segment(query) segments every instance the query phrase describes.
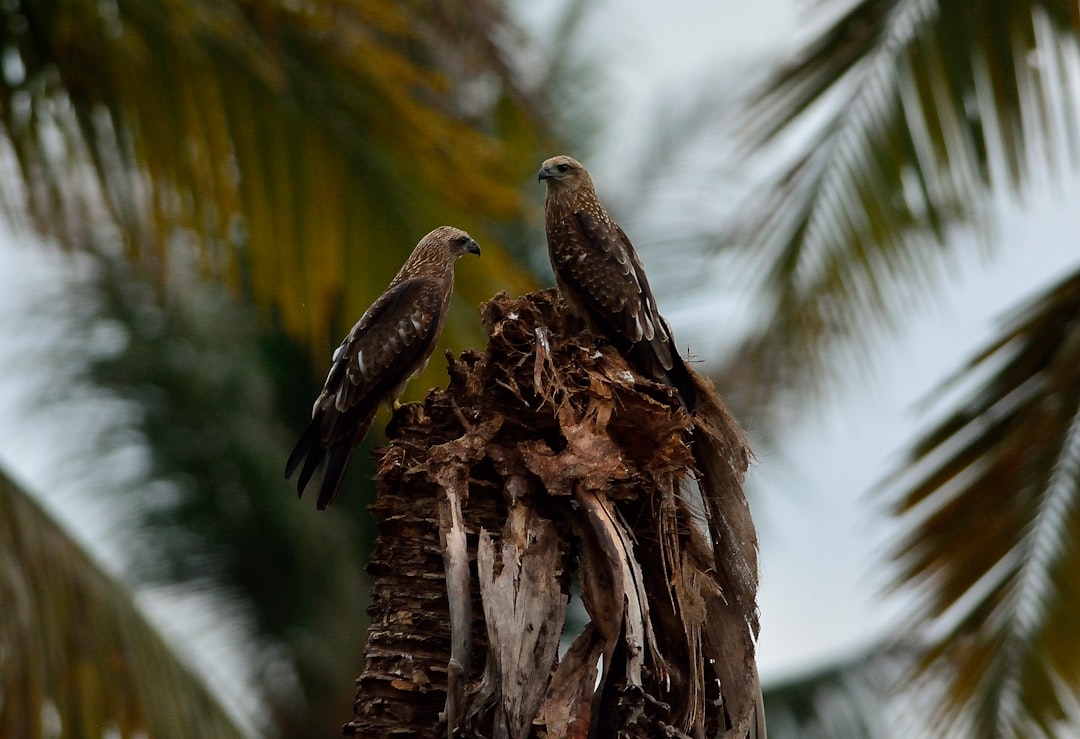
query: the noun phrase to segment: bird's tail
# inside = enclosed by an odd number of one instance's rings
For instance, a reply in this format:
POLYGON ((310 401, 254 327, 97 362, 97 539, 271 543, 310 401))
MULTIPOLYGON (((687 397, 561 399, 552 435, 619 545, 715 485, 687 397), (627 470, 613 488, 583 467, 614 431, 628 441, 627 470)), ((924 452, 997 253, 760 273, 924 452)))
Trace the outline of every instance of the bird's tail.
POLYGON ((311 478, 321 462, 327 459, 317 501, 317 509, 322 510, 331 503, 342 483, 354 450, 370 428, 374 415, 373 410, 370 415, 357 424, 350 434, 341 438, 336 438, 327 445, 323 438, 334 437, 333 431, 323 427, 339 418, 335 416, 328 419, 321 411, 316 415, 302 435, 286 462, 284 478, 289 479, 299 466, 300 471, 297 481, 298 496, 302 496, 311 478))
POLYGON ((370 426, 370 422, 360 426, 352 438, 335 442, 327 451, 327 462, 325 467, 317 501, 317 510, 323 510, 332 502, 341 486, 355 447, 360 443, 370 426))
POLYGON ((667 335, 659 335, 649 342, 642 341, 636 345, 639 361, 649 369, 653 378, 672 386, 678 391, 682 405, 687 413, 694 414, 697 402, 697 391, 696 384, 674 341, 671 327, 663 317, 658 317, 667 335), (670 370, 665 366, 670 364, 670 370))
POLYGON ((311 422, 298 441, 286 462, 285 473, 285 478, 289 480, 302 460, 304 462, 297 480, 297 487, 298 497, 302 495, 311 477, 326 454, 326 450, 321 442, 320 418, 316 417, 311 422))

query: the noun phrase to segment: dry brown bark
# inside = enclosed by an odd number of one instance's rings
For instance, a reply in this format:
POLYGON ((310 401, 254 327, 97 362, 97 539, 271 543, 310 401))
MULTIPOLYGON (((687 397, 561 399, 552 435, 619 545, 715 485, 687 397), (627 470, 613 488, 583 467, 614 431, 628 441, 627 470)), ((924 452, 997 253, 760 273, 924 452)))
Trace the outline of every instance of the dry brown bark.
POLYGON ((390 445, 378 451, 379 500, 373 507, 380 529, 371 564, 374 582, 367 656, 347 734, 368 737, 447 737, 447 721, 457 737, 747 737, 764 735, 755 661, 757 564, 756 539, 740 484, 750 457, 741 433, 707 380, 694 376, 701 401, 692 420, 682 409, 674 389, 637 377, 615 351, 590 337, 551 290, 513 299, 501 294, 480 309, 490 339, 486 352, 467 352, 449 362, 450 386, 398 410, 388 430, 390 445), (591 620, 558 658, 574 570, 591 620))

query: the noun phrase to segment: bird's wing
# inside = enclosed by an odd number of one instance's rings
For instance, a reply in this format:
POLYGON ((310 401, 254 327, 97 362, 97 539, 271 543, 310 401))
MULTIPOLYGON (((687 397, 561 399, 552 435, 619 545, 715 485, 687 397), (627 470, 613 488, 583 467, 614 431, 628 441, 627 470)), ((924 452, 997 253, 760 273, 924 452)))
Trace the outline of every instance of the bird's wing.
MULTIPOLYGON (((356 410, 375 410, 380 403, 391 402, 407 380, 421 370, 437 341, 447 294, 447 285, 434 276, 418 276, 404 280, 382 294, 357 323, 333 354, 333 363, 323 390, 316 402, 312 414, 324 410, 347 414, 356 410)), ((333 440, 328 429, 324 429, 324 442, 333 440)))
POLYGON ((289 478, 303 459, 304 463, 296 486, 301 494, 322 458, 328 457, 317 506, 321 509, 330 503, 339 487, 353 450, 367 432, 380 404, 392 402, 400 393, 408 379, 422 370, 438 339, 443 321, 447 296, 452 287, 436 277, 423 275, 404 280, 385 291, 356 324, 333 354, 333 362, 323 389, 314 405, 311 422, 287 461, 285 475, 289 478))
POLYGON ((561 281, 597 325, 601 333, 618 343, 619 336, 629 347, 646 341, 652 345, 656 358, 664 369, 670 370, 673 363, 669 333, 658 311, 641 262, 630 240, 618 225, 598 217, 588 210, 583 209, 573 212, 568 235, 573 243, 559 252, 556 270, 561 281))

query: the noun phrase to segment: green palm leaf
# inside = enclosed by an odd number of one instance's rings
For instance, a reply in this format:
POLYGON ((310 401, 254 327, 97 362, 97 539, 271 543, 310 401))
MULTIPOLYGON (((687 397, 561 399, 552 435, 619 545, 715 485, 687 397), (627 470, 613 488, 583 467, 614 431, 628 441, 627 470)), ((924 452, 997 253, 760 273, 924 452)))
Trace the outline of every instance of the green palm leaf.
POLYGON ((887 709, 900 658, 899 651, 877 645, 863 653, 781 681, 773 681, 766 684, 764 694, 769 734, 787 739, 819 738, 840 739, 881 739, 897 735, 888 722, 887 709))
MULTIPOLYGON (((443 341, 459 347, 481 332, 472 307, 499 289, 524 291, 533 281, 494 237, 520 225, 527 210, 517 184, 535 172, 540 113, 534 92, 518 84, 511 60, 521 38, 495 4, 480 0, 452 4, 337 0, 194 0, 180 3, 146 0, 88 3, 29 0, 0 7, 0 180, 0 206, 8 220, 70 248, 125 249, 136 264, 170 289, 185 290, 179 281, 164 280, 197 264, 203 275, 224 276, 241 296, 255 301, 271 321, 315 349, 320 374, 332 346, 388 282, 419 237, 441 222, 468 228, 485 247, 482 265, 458 270, 459 293, 443 341)), ((223 417, 218 392, 242 403, 268 401, 264 378, 252 369, 258 347, 230 344, 221 331, 211 336, 198 372, 151 377, 140 374, 169 364, 133 357, 144 396, 180 384, 203 403, 185 403, 182 391, 155 407, 143 396, 164 460, 186 464, 227 492, 279 472, 288 446, 275 451, 267 439, 279 430, 251 415, 223 417), (183 456, 201 438, 199 452, 223 457, 183 456), (226 444, 220 426, 234 432, 226 444)), ((248 559, 225 566, 228 586, 245 576, 273 602, 259 627, 287 640, 297 661, 347 692, 350 683, 322 667, 348 659, 356 625, 325 606, 332 594, 353 594, 336 579, 342 568, 325 566, 306 585, 325 585, 317 598, 288 601, 279 594, 293 591, 274 565, 289 551, 303 551, 306 565, 284 564, 297 578, 319 566, 320 551, 303 544, 319 534, 315 526, 290 526, 297 505, 281 479, 261 492, 284 495, 255 515, 244 515, 245 496, 219 495, 179 513, 181 527, 206 528, 207 540, 244 532, 248 559), (233 506, 231 517, 212 515, 214 505, 233 506), (310 630, 290 628, 304 618, 310 630), (325 643, 310 647, 315 632, 325 643)), ((183 331, 187 322, 228 321, 221 304, 196 294, 202 312, 172 315, 168 328, 183 331)), ((201 557, 162 537, 159 543, 179 576, 190 574, 201 557)), ((180 346, 189 336, 170 335, 133 343, 133 352, 180 346)), ((149 731, 152 736, 215 736, 192 720, 186 732, 149 731)), ((65 674, 43 673, 40 684, 57 691, 65 674)), ((314 679, 311 704, 332 699, 314 679)), ((57 711, 67 732, 71 705, 64 701, 57 711)), ((106 357, 92 370, 123 372, 106 357)), ((278 719, 301 701, 282 706, 267 709, 278 719)), ((414 393, 434 384, 430 376, 412 384, 414 393)), ((32 565, 12 558, 11 576, 32 565)), ((443 364, 436 360, 427 372, 444 378, 443 364)), ((200 552, 203 565, 226 549, 200 552)), ((158 680, 141 672, 143 688, 158 680)))
POLYGON ((383 287, 422 234, 447 220, 473 231, 485 246, 485 270, 462 275, 462 289, 473 304, 500 287, 521 288, 530 281, 492 240, 492 224, 521 215, 523 206, 516 184, 533 169, 537 114, 511 75, 509 62, 494 42, 508 28, 505 19, 487 2, 468 3, 453 12, 440 3, 210 1, 175 3, 120 0, 114 3, 28 2, 5 6, 0 32, 6 74, 0 76, 0 131, 17 177, 0 192, 0 202, 11 219, 74 246, 102 233, 119 235, 133 253, 152 256, 158 269, 168 269, 167 255, 194 253, 208 271, 225 275, 271 310, 288 330, 322 351, 329 348, 383 287), (476 46, 498 63, 472 64, 466 51, 476 46))
POLYGON ((41 737, 146 736, 181 739, 192 736, 229 738, 243 736, 217 703, 136 609, 128 592, 100 570, 23 491, 0 472, 0 720, 0 736, 30 739, 41 737))
POLYGON ((788 150, 752 198, 735 231, 770 302, 739 362, 752 362, 773 382, 789 388, 818 386, 836 366, 835 350, 842 345, 856 362, 870 361, 872 339, 904 318, 939 287, 956 254, 955 226, 991 226, 989 194, 996 191, 1026 192, 1035 171, 1058 170, 1077 155, 1078 118, 1067 76, 1075 73, 1080 17, 1073 2, 1062 0, 1004 0, 989 2, 898 0, 863 0, 853 5, 766 83, 745 114, 745 138, 753 152, 788 150))
MULTIPOLYGON (((311 403, 303 348, 258 321, 252 307, 235 300, 221 284, 202 280, 189 269, 174 266, 162 284, 141 279, 135 267, 118 255, 101 255, 86 248, 89 277, 68 284, 27 311, 29 320, 65 328, 68 358, 63 368, 54 368, 38 397, 27 398, 27 406, 69 420, 89 398, 108 398, 113 410, 100 414, 84 446, 66 445, 60 462, 80 493, 95 499, 112 521, 109 545, 124 557, 123 578, 137 587, 165 588, 221 604, 240 618, 218 618, 213 626, 245 649, 233 667, 238 680, 265 700, 264 731, 286 737, 321 736, 335 730, 349 701, 365 634, 359 625, 368 584, 363 571, 370 525, 360 514, 369 500, 370 463, 364 450, 357 451, 353 490, 327 515, 316 515, 281 473, 296 433, 281 418, 306 413, 311 403), (114 465, 118 449, 138 450, 142 463, 114 465)), ((43 349, 24 357, 29 367, 47 366, 49 352, 43 349)), ((190 630, 190 624, 170 610, 175 627, 190 630)))
MULTIPOLYGON (((958 227, 992 228, 992 196, 1023 196, 1034 184, 1076 162, 1078 125, 1074 89, 1080 20, 1075 3, 1055 0, 967 1, 863 0, 851 5, 767 84, 747 113, 747 139, 754 151, 785 147, 790 152, 768 176, 735 232, 745 242, 768 307, 733 364, 770 398, 804 396, 853 363, 871 363, 874 341, 934 295, 950 268, 960 265, 958 227)), ((931 718, 942 736, 1059 736, 1063 726, 1075 726, 1080 682, 1080 640, 1075 634, 1076 603, 1080 602, 1080 504, 1080 378, 1076 318, 1080 313, 1080 275, 1074 275, 1018 311, 999 339, 956 376, 977 384, 966 400, 915 445, 908 465, 889 483, 907 532, 895 555, 901 569, 897 585, 915 590, 919 605, 909 620, 903 643, 919 644, 920 683, 940 704, 931 718)), ((982 245, 994 243, 984 230, 982 245)))
POLYGON ((1059 736, 1061 720, 1077 726, 1077 716, 1068 712, 1080 699, 1080 632, 1077 628, 1077 605, 1080 601, 1080 296, 1080 273, 1073 274, 1032 301, 1012 317, 999 337, 955 378, 983 377, 962 403, 914 444, 909 460, 891 483, 897 492, 894 511, 907 525, 907 534, 893 555, 901 568, 898 585, 915 588, 921 603, 910 628, 927 646, 921 656, 922 670, 946 683, 940 714, 945 725, 971 720, 973 737, 1059 736))

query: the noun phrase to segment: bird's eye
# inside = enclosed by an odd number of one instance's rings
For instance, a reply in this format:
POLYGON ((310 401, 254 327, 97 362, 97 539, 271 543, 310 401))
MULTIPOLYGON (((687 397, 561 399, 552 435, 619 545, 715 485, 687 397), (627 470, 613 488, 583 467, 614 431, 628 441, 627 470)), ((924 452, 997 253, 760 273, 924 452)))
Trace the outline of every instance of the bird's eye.
POLYGON ((564 163, 560 163, 562 164, 557 165, 557 170, 561 173, 566 173, 570 168, 569 164, 564 163))
POLYGON ((464 245, 469 241, 469 237, 465 235, 460 235, 454 239, 455 243, 464 245))

